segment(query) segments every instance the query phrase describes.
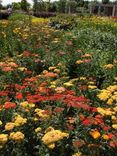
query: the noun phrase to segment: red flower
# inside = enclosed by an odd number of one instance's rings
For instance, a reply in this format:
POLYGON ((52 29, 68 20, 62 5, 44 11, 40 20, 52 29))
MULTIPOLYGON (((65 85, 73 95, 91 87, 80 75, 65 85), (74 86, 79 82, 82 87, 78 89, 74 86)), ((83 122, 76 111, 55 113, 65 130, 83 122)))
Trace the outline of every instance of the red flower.
POLYGON ((112 127, 103 125, 102 127, 104 131, 106 131, 110 130, 110 128, 112 127))
POLYGON ((108 136, 111 140, 114 136, 114 134, 110 133, 109 132, 108 136))
POLYGON ((16 99, 22 99, 23 97, 22 93, 17 93, 16 95, 16 99))
POLYGON ((69 131, 70 131, 74 130, 74 125, 72 124, 66 123, 66 126, 69 131))
POLYGON ((83 60, 84 63, 88 63, 91 62, 91 59, 87 59, 83 60))
POLYGON ((32 54, 28 51, 24 51, 23 53, 24 54, 22 55, 27 57, 31 55, 32 54))
POLYGON ((86 126, 87 126, 91 124, 90 120, 86 119, 81 123, 86 126))
POLYGON ((4 107, 6 109, 15 108, 16 106, 16 104, 12 102, 5 102, 4 107))
POLYGON ((114 148, 117 147, 117 142, 115 141, 110 141, 109 145, 114 148))
POLYGON ((54 110, 55 113, 61 113, 64 109, 65 108, 56 107, 54 110))
POLYGON ((82 140, 76 140, 73 142, 73 146, 77 148, 79 148, 83 146, 84 144, 85 146, 85 142, 82 140))
POLYGON ((7 96, 7 91, 1 91, 0 94, 0 96, 7 96))

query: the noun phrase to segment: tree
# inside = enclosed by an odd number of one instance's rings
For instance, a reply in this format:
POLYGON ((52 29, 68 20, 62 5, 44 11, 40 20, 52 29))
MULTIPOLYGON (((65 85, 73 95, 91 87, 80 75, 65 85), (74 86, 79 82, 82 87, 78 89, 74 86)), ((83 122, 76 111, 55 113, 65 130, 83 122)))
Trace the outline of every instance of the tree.
POLYGON ((38 12, 39 7, 39 3, 38 0, 33 0, 33 9, 34 13, 38 12))
POLYGON ((68 0, 66 4, 66 10, 69 14, 72 13, 76 12, 77 2, 74 0, 68 0))
POLYGON ((21 8, 22 10, 27 12, 29 10, 30 4, 26 1, 28 0, 21 0, 21 8))
POLYGON ((0 0, 0 10, 2 7, 2 0, 0 0))
POLYGON ((59 0, 58 5, 58 12, 61 13, 65 13, 66 9, 66 0, 59 0))
POLYGON ((102 0, 103 5, 104 4, 107 4, 111 1, 109 0, 102 0))
POLYGON ((19 2, 13 2, 12 5, 13 10, 20 10, 21 8, 21 3, 19 2))

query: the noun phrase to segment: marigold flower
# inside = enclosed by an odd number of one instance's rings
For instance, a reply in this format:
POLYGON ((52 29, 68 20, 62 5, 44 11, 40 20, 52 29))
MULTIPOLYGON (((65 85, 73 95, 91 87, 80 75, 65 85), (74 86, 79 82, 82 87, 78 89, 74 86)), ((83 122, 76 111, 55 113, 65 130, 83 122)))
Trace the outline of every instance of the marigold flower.
POLYGON ((21 126, 25 124, 26 122, 27 124, 27 119, 22 117, 19 115, 17 115, 14 120, 15 127, 16 126, 21 126))
POLYGON ((23 98, 23 97, 22 93, 17 93, 16 95, 16 99, 20 99, 19 100, 23 98))
POLYGON ((23 67, 19 67, 18 70, 23 71, 21 72, 26 71, 27 71, 27 68, 23 67))
POLYGON ((2 125, 2 121, 0 119, 0 127, 2 125))
POLYGON ((92 85, 88 85, 88 89, 96 89, 97 87, 98 86, 92 85))
POLYGON ((68 137, 70 135, 67 133, 62 132, 59 130, 54 130, 53 128, 45 134, 42 139, 43 143, 47 145, 49 145, 63 139, 64 137, 68 137))
POLYGON ((94 139, 98 139, 101 135, 98 130, 92 130, 90 133, 90 134, 94 139))
POLYGON ((72 155, 73 156, 83 156, 81 152, 78 152, 72 155))
POLYGON ((8 72, 15 70, 10 67, 5 67, 1 69, 3 70, 1 71, 8 72))
POLYGON ((46 78, 53 78, 58 76, 58 74, 57 73, 49 72, 44 75, 46 78))
POLYGON ((12 102, 5 102, 4 107, 6 109, 15 108, 16 106, 16 104, 12 102))
POLYGON ((70 82, 66 82, 65 84, 64 82, 64 85, 70 87, 70 86, 74 86, 75 85, 70 82))
POLYGON ((112 105, 113 101, 113 99, 109 98, 111 99, 108 99, 107 103, 108 105, 112 105))
POLYGON ((105 134, 103 134, 102 137, 104 140, 109 140, 109 136, 105 134))
POLYGON ((47 69, 52 70, 56 69, 56 67, 54 66, 52 66, 47 69))
POLYGON ((36 134, 37 133, 41 131, 42 130, 41 127, 39 127, 35 129, 36 134))
POLYGON ((36 115, 38 117, 41 119, 47 119, 51 116, 48 114, 47 114, 45 110, 39 109, 35 109, 36 115))
POLYGON ((8 122, 5 126, 5 130, 9 131, 13 129, 15 126, 16 125, 12 122, 8 122))
POLYGON ((113 112, 109 109, 104 108, 106 109, 99 107, 98 106, 97 110, 101 115, 106 116, 110 116, 114 114, 114 112, 113 112))
POLYGON ((83 60, 78 60, 77 59, 76 64, 82 64, 83 62, 83 60))
POLYGON ((109 145, 114 148, 117 147, 117 142, 115 141, 110 141, 109 145))
POLYGON ((105 67, 103 68, 107 69, 111 69, 115 66, 112 64, 108 64, 103 66, 105 67))
POLYGON ((115 129, 117 129, 117 124, 113 124, 112 127, 115 129))
POLYGON ((63 87, 58 87, 54 90, 58 93, 62 93, 65 92, 65 88, 63 87))
POLYGON ((14 132, 10 133, 10 137, 9 138, 17 142, 21 142, 24 138, 24 134, 22 132, 18 131, 19 132, 14 132))
POLYGON ((0 134, 0 145, 4 145, 8 140, 8 135, 6 134, 0 134))
POLYGON ((92 55, 87 53, 83 55, 81 56, 83 57, 91 57, 92 55))
POLYGON ((84 140, 77 140, 73 141, 73 146, 77 148, 79 148, 85 145, 85 144, 84 140))

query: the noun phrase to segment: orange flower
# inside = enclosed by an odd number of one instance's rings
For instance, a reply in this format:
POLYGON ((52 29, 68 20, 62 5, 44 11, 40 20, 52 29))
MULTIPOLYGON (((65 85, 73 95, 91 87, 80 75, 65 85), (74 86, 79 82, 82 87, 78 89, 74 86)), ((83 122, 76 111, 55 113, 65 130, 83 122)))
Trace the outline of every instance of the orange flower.
POLYGON ((111 147, 115 148, 116 146, 117 148, 117 142, 115 141, 110 141, 110 143, 109 143, 111 147))
POLYGON ((101 135, 98 130, 92 130, 90 133, 90 134, 94 139, 98 139, 101 135))
POLYGON ((73 146, 77 148, 79 148, 83 146, 84 144, 85 146, 85 144, 84 140, 77 140, 73 141, 73 146))
POLYGON ((4 107, 6 109, 15 108, 16 106, 16 104, 12 102, 5 102, 4 107))
POLYGON ((44 75, 46 78, 53 78, 58 76, 58 74, 51 72, 49 72, 44 75))
POLYGON ((14 70, 10 67, 5 67, 1 70, 5 72, 13 71, 14 70))
POLYGON ((104 140, 109 140, 109 136, 107 134, 103 134, 102 137, 104 140))
POLYGON ((58 93, 60 93, 65 92, 65 88, 63 87, 58 87, 54 90, 58 93))

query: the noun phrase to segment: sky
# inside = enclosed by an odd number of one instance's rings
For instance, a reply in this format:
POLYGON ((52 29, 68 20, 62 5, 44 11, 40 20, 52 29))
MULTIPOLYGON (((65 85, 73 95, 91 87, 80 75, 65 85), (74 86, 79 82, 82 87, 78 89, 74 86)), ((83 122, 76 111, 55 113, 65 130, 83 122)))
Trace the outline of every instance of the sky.
MULTIPOLYGON (((13 2, 20 2, 22 0, 2 0, 2 4, 4 5, 11 4, 13 2)), ((26 0, 30 3, 32 3, 32 0, 26 0)))

